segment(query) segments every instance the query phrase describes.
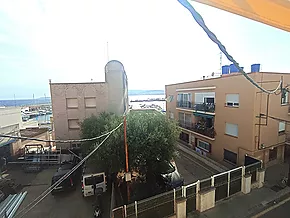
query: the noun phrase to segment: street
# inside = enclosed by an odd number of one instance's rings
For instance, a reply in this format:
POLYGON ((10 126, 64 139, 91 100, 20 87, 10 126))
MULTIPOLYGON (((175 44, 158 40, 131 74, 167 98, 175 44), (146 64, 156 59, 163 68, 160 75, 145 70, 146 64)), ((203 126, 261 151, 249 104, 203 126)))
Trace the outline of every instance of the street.
MULTIPOLYGON (((81 187, 79 183, 75 190, 67 192, 59 193, 54 195, 48 194, 46 198, 45 198, 23 217, 28 218, 56 218, 60 217, 65 218, 88 218, 93 217, 93 209, 94 197, 86 198, 82 197, 81 187)), ((19 212, 23 209, 29 204, 51 185, 51 179, 56 170, 55 168, 49 168, 42 171, 38 173, 31 173, 27 174, 18 170, 16 175, 19 179, 17 180, 25 179, 31 176, 31 181, 26 181, 25 183, 30 185, 23 188, 22 192, 26 191, 28 192, 25 198, 18 211, 19 212)), ((110 199, 110 194, 107 192, 103 194, 102 205, 104 206, 103 213, 103 217, 109 217, 110 199)), ((12 179, 14 171, 10 171, 12 179)))
POLYGON ((271 218, 275 217, 280 218, 289 218, 290 216, 289 207, 290 209, 290 198, 288 198, 287 201, 276 208, 272 210, 271 210, 265 214, 259 217, 262 218, 271 218))
POLYGON ((178 156, 175 161, 177 166, 178 172, 183 176, 185 185, 192 183, 200 179, 204 179, 218 173, 217 171, 211 168, 201 161, 184 152, 180 150, 178 150, 179 155, 178 156))

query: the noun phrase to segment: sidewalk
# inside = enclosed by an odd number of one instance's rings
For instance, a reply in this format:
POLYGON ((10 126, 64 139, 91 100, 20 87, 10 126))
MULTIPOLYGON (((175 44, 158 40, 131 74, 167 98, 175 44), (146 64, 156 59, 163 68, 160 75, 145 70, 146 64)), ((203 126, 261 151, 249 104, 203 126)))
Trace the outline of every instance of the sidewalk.
POLYGON ((290 187, 281 188, 275 191, 274 192, 273 186, 279 186, 280 182, 280 177, 284 175, 286 170, 288 170, 288 164, 278 164, 268 168, 266 171, 266 179, 264 187, 257 189, 252 189, 251 193, 247 194, 247 195, 240 193, 228 199, 217 202, 215 207, 209 210, 202 213, 196 212, 188 215, 187 217, 196 218, 240 218, 251 217, 260 212, 270 207, 284 199, 290 196, 290 187))
POLYGON ((217 205, 213 208, 200 214, 196 213, 188 214, 187 218, 241 218, 250 217, 272 205, 273 201, 280 198, 285 195, 290 194, 290 188, 288 187, 278 192, 276 192, 268 188, 264 188, 259 189, 255 189, 249 194, 245 195, 241 193, 231 198, 217 203, 217 205))

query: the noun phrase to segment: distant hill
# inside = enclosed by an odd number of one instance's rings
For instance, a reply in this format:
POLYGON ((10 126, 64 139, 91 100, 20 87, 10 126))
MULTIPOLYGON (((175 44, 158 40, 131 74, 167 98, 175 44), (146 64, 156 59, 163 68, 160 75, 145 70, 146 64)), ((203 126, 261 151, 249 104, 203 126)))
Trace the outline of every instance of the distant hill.
MULTIPOLYGON (((44 104, 51 103, 51 101, 50 97, 45 97, 47 98, 42 97, 41 98, 33 99, 26 99, 8 100, 0 100, 0 106, 6 106, 4 107, 15 106, 27 106, 37 104, 44 104)), ((144 95, 165 95, 165 91, 163 90, 129 90, 128 92, 129 96, 144 95)))
POLYGON ((164 95, 165 93, 165 91, 163 90, 129 90, 128 93, 130 95, 164 95))

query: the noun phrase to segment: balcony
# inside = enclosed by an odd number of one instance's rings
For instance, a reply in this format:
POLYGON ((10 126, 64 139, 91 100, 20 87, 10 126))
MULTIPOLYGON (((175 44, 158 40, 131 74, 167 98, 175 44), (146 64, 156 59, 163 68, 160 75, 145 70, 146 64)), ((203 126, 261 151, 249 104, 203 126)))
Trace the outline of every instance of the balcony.
POLYGON ((185 122, 179 121, 179 126, 181 127, 189 130, 200 134, 211 138, 215 138, 215 131, 213 126, 211 127, 207 127, 203 125, 197 123, 185 122))
POLYGON ((215 104, 213 103, 195 103, 188 101, 178 101, 176 107, 179 108, 187 109, 192 110, 203 112, 206 112, 215 113, 215 104))

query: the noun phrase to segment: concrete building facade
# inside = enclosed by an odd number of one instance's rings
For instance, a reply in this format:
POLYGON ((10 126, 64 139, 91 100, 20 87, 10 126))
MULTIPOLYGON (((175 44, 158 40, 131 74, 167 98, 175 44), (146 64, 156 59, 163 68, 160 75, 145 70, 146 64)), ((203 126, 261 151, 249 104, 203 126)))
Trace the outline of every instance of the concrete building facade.
MULTIPOLYGON (((129 106, 128 99, 128 85, 127 76, 123 65, 121 62, 113 60, 107 63, 105 67, 105 82, 72 83, 50 83, 51 98, 53 114, 53 134, 56 139, 80 139, 80 124, 84 119, 93 115, 97 115, 105 111, 121 115, 126 111, 129 106)), ((57 148, 62 147, 79 146, 77 145, 59 144, 56 144, 57 148)))
MULTIPOLYGON (((5 108, 0 108, 0 134, 16 136, 20 136, 20 128, 22 128, 22 126, 21 109, 16 107, 9 107, 5 108)), ((9 157, 17 153, 17 152, 21 147, 21 140, 8 138, 1 138, 0 136, 0 157, 9 157)))
MULTIPOLYGON (((263 92, 251 84, 244 76, 239 73, 232 73, 221 77, 168 85, 166 85, 166 97, 168 101, 166 106, 167 116, 178 121, 181 129, 180 139, 184 141, 187 145, 203 155, 210 157, 218 161, 224 161, 232 165, 243 165, 248 157, 253 157, 259 159, 267 166, 283 160, 284 158, 285 149, 289 150, 287 145, 287 122, 284 121, 289 119, 288 111, 289 105, 288 91, 278 91, 274 94, 269 95, 263 92)), ((282 87, 286 88, 290 82, 290 74, 254 72, 247 74, 255 81, 267 90, 271 90, 276 88, 280 81, 282 81, 282 87)))

